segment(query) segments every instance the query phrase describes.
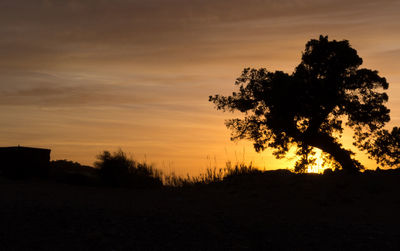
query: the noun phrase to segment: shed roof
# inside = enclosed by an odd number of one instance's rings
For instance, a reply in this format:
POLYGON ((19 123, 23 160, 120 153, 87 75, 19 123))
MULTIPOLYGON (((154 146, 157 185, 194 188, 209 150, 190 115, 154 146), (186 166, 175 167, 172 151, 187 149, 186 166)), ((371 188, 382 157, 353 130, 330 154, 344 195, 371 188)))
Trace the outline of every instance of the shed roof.
POLYGON ((0 147, 0 150, 26 150, 43 151, 51 151, 51 149, 39 148, 32 147, 16 146, 12 146, 8 147, 0 147))

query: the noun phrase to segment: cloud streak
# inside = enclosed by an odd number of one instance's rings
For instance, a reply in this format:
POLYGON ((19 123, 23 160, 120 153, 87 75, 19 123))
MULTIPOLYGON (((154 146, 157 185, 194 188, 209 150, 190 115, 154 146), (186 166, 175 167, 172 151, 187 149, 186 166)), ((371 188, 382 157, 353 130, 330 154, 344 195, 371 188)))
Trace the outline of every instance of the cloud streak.
POLYGON ((382 17, 399 5, 396 1, 388 0, 378 2, 374 1, 354 1, 308 0, 264 1, 260 0, 244 1, 188 1, 184 0, 166 1, 157 0, 141 1, 74 1, 15 1, 5 0, 1 5, 0 51, 3 56, 0 65, 4 66, 29 67, 33 68, 63 66, 97 64, 152 64, 159 59, 164 65, 168 59, 170 64, 185 63, 193 58, 201 60, 212 59, 221 60, 215 55, 228 56, 240 46, 253 45, 254 40, 264 40, 278 35, 287 37, 320 27, 333 26, 333 30, 348 29, 349 22, 371 23, 370 19, 382 17), (374 12, 374 18, 369 14, 374 12))

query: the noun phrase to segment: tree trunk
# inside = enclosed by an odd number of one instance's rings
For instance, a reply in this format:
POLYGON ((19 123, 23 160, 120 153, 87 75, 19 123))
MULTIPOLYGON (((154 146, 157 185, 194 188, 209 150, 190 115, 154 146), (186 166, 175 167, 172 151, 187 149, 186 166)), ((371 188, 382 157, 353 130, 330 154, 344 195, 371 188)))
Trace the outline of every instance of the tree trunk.
POLYGON ((341 166, 344 170, 353 171, 358 171, 359 169, 358 162, 351 158, 351 151, 345 149, 341 147, 341 144, 337 143, 334 138, 328 135, 319 135, 312 137, 308 137, 302 142, 312 146, 318 148, 327 153, 331 155, 341 166))

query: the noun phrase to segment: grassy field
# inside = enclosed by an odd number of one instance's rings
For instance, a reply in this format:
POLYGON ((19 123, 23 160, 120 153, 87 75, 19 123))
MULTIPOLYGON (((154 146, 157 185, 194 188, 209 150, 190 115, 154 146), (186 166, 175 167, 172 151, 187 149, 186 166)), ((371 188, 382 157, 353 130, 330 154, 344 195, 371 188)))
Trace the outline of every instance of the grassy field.
POLYGON ((341 174, 327 175, 293 175, 282 172, 267 172, 233 176, 220 182, 179 187, 164 187, 148 189, 116 188, 109 187, 65 184, 51 180, 12 180, 0 178, 0 250, 268 250, 400 250, 400 174, 396 171, 387 171, 350 175, 341 174))

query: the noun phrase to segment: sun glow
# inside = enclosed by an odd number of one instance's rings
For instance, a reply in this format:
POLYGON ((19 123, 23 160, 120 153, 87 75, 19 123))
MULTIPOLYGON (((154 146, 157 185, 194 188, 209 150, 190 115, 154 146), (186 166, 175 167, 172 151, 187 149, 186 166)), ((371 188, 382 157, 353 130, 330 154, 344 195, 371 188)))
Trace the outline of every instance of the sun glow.
POLYGON ((315 154, 311 157, 316 159, 314 164, 308 167, 307 169, 307 173, 321 173, 327 168, 329 167, 323 167, 324 162, 322 154, 322 151, 318 149, 316 149, 315 152, 315 154))

